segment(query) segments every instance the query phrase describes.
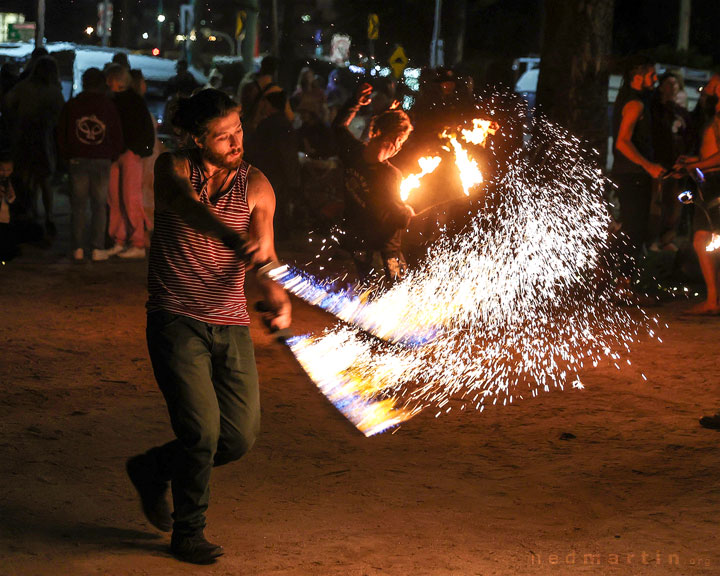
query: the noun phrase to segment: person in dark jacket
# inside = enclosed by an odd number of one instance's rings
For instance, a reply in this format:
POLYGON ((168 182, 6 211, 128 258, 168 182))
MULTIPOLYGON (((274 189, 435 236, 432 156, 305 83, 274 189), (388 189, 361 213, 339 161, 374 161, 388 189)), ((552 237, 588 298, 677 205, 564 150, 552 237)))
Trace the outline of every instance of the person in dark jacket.
POLYGON ((411 206, 401 201, 400 194, 401 172, 388 161, 399 152, 413 128, 409 118, 402 110, 389 110, 372 119, 368 142, 365 144, 355 138, 349 130, 349 125, 360 107, 368 105, 371 100, 372 87, 367 83, 360 87, 356 97, 350 101, 348 107, 339 113, 335 121, 340 160, 344 163, 346 245, 351 251, 361 279, 367 278, 373 270, 372 262, 375 252, 380 252, 387 281, 392 282, 400 280, 406 273, 407 265, 401 249, 401 234, 415 214, 411 206))
POLYGON ((57 233, 53 218, 54 204, 54 196, 51 181, 57 167, 57 156, 55 133, 59 117, 64 101, 56 61, 49 56, 41 56, 34 63, 28 77, 15 85, 6 96, 3 114, 9 116, 12 138, 17 199, 20 211, 33 218, 38 215, 36 198, 38 189, 40 190, 45 216, 45 229, 48 235, 53 236, 57 233))
POLYGON ((90 258, 94 261, 108 260, 109 254, 104 248, 107 219, 108 188, 112 161, 119 157, 124 148, 120 118, 115 104, 106 94, 106 82, 104 74, 98 68, 89 68, 82 76, 83 92, 66 103, 62 110, 58 126, 58 145, 61 156, 68 163, 71 185, 73 260, 80 261, 84 260, 85 232, 85 223, 88 197, 91 205, 90 245, 92 250, 90 258))
POLYGON ((111 168, 108 203, 109 207, 109 233, 115 245, 108 252, 122 258, 135 259, 145 258, 145 235, 142 185, 143 169, 142 158, 152 155, 155 141, 154 123, 144 99, 131 88, 131 77, 128 70, 118 65, 110 65, 106 71, 107 84, 113 93, 113 98, 118 110, 122 127, 125 149, 111 168))

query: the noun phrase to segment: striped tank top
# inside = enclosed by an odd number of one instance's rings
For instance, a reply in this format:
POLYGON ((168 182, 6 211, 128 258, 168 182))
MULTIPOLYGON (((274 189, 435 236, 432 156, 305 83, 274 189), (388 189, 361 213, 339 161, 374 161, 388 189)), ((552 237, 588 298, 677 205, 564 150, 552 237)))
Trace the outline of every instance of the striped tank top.
MULTIPOLYGON (((195 231, 170 209, 155 213, 155 225, 149 254, 148 287, 149 296, 146 306, 148 313, 161 310, 190 317, 206 323, 222 325, 249 325, 249 318, 244 290, 245 270, 244 262, 218 240, 195 231)), ((247 177, 249 166, 244 160, 237 170, 228 190, 209 199, 205 180, 199 164, 188 154, 191 170, 191 183, 201 203, 225 224, 243 235, 247 234, 250 214, 247 199, 247 177)))

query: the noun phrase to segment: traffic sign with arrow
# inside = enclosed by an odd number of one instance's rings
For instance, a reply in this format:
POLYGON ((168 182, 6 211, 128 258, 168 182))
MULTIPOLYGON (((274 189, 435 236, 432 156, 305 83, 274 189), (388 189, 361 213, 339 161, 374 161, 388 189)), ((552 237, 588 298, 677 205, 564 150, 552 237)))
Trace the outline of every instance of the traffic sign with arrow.
POLYGON ((368 17, 368 39, 373 40, 377 40, 379 36, 379 18, 377 14, 371 13, 368 17))
POLYGON ((398 44, 390 57, 388 61, 395 77, 399 79, 407 65, 408 59, 402 46, 398 44))

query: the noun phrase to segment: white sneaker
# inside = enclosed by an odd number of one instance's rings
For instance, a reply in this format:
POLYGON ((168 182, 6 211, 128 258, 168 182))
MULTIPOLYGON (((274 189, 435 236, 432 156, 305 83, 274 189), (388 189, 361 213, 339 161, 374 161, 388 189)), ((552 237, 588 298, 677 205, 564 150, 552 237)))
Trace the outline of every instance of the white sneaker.
POLYGON ((137 247, 132 246, 126 249, 118 254, 118 258, 129 259, 144 259, 146 256, 146 252, 145 248, 137 247))
POLYGON ((93 262, 105 261, 109 259, 110 256, 106 250, 93 249, 91 254, 91 258, 93 262))
POLYGON ((72 255, 72 259, 76 262, 82 262, 84 259, 84 251, 82 248, 78 248, 73 251, 72 255))
POLYGON ((125 250, 125 247, 121 244, 116 243, 113 247, 104 251, 106 252, 108 256, 112 256, 117 255, 124 250, 125 250))

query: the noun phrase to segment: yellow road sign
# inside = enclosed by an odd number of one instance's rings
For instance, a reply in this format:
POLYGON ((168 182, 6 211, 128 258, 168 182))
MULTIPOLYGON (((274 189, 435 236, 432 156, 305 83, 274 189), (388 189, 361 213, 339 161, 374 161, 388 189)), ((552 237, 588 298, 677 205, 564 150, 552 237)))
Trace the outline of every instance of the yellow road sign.
POLYGON ((236 20, 235 39, 239 38, 244 32, 245 23, 247 18, 247 13, 243 10, 237 12, 236 16, 236 20))
POLYGON ((395 77, 398 78, 402 77, 403 70, 407 67, 408 59, 401 45, 397 45, 394 51, 388 61, 395 77))
POLYGON ((377 40, 379 36, 379 19, 378 14, 372 13, 368 15, 368 39, 377 40))

